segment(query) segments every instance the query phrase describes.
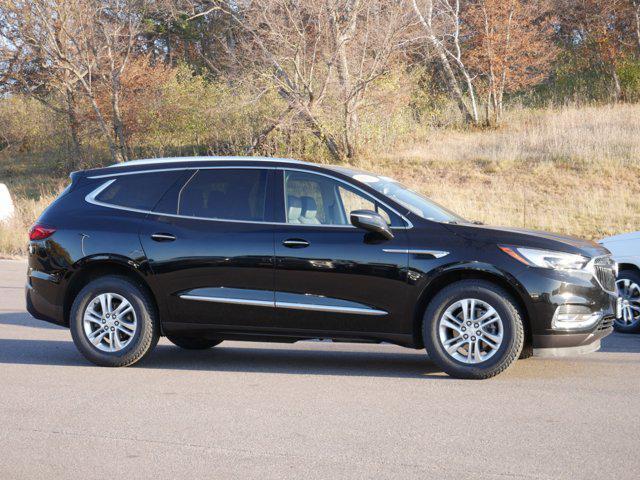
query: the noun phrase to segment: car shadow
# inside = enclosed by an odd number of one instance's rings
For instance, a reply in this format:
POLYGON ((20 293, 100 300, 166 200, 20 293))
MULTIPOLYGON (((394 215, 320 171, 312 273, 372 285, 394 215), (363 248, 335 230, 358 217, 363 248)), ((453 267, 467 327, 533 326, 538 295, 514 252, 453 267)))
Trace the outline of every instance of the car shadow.
MULTIPOLYGON (((310 345, 301 348, 297 345, 272 347, 267 344, 256 345, 248 342, 239 346, 239 342, 224 342, 213 349, 201 351, 187 351, 166 343, 159 344, 151 355, 133 368, 144 368, 174 370, 198 370, 202 371, 275 373, 298 375, 370 376, 406 378, 432 378, 449 379, 422 351, 409 350, 405 353, 384 345, 378 346, 380 351, 344 351, 345 343, 333 350, 324 346, 316 348, 310 345)), ((0 364, 24 364, 92 367, 93 365, 82 357, 71 340, 0 338, 0 364)), ((614 333, 602 341, 601 352, 640 353, 640 335, 614 333)), ((60 327, 36 320, 23 312, 0 313, 0 324, 32 328, 61 329, 60 327)))
POLYGON ((636 333, 623 333, 615 332, 604 338, 601 343, 601 352, 616 353, 640 353, 640 334, 636 333))
POLYGON ((64 328, 51 323, 35 319, 27 313, 23 312, 4 312, 0 314, 0 324, 20 326, 32 328, 53 329, 64 329, 64 328))
POLYGON ((434 363, 430 361, 424 352, 407 351, 407 353, 385 352, 385 346, 380 346, 382 352, 333 350, 324 348, 320 349, 301 349, 293 346, 276 348, 247 346, 248 347, 225 346, 224 342, 220 345, 208 351, 187 351, 168 345, 160 345, 144 364, 143 368, 164 368, 210 370, 233 372, 249 372, 291 374, 300 375, 367 376, 410 378, 446 378, 434 363))
MULTIPOLYGON (((225 372, 290 374, 295 375, 369 376, 408 378, 448 378, 428 358, 426 354, 409 351, 405 354, 393 352, 373 352, 312 350, 295 348, 270 348, 226 346, 224 343, 212 349, 201 351, 187 351, 171 345, 158 345, 149 357, 132 368, 144 368, 174 370, 191 370, 225 372)), ((52 340, 6 339, 0 338, 0 364, 52 365, 61 366, 94 366, 81 356, 71 341, 52 340)))

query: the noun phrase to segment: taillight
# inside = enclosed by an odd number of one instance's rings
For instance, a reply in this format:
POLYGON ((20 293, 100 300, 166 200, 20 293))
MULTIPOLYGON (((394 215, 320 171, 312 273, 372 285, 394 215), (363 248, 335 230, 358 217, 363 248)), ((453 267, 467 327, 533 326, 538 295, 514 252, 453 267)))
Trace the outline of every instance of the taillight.
POLYGON ((29 239, 32 241, 43 240, 51 236, 57 230, 54 228, 38 224, 34 224, 29 231, 29 239))

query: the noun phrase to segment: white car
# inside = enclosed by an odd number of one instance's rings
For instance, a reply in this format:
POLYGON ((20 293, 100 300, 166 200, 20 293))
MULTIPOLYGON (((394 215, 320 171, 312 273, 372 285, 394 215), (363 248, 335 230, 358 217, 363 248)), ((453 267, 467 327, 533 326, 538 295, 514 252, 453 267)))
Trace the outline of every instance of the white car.
POLYGON ((622 299, 622 316, 614 322, 616 330, 623 332, 640 332, 640 231, 608 237, 598 242, 609 250, 618 264, 619 273, 617 283, 619 295, 622 299))

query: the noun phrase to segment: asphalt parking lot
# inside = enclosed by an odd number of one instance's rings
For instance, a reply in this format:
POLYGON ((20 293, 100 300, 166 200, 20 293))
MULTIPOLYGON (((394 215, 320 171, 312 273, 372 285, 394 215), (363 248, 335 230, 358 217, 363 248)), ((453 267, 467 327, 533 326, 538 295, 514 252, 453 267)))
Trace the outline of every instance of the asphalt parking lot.
POLYGON ((0 261, 0 478, 231 478, 455 478, 459 479, 528 478, 640 478, 640 336, 614 334, 605 340, 601 351, 587 356, 559 359, 531 359, 517 362, 507 373, 488 381, 464 381, 449 379, 431 363, 423 352, 387 345, 360 345, 307 342, 290 345, 279 344, 226 342, 207 352, 184 352, 163 339, 148 361, 123 370, 92 367, 75 349, 68 331, 33 319, 25 311, 22 288, 26 267, 22 261, 0 261))

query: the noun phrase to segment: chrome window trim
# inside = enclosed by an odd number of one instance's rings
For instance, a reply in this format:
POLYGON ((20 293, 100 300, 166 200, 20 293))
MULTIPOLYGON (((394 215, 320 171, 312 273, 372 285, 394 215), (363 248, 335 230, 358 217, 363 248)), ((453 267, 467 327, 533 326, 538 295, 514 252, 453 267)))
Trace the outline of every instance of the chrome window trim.
POLYGON ((185 300, 203 301, 215 303, 233 304, 240 305, 257 306, 314 311, 340 313, 347 313, 374 316, 388 315, 388 312, 382 310, 353 307, 346 307, 330 305, 306 304, 286 302, 259 300, 245 299, 224 297, 204 296, 183 294, 178 297, 185 300))
POLYGON ((450 252, 446 251, 432 250, 408 249, 383 249, 383 252, 388 253, 414 254, 419 255, 430 255, 436 258, 441 258, 447 256, 450 252))
POLYGON ((226 165, 222 166, 208 166, 178 167, 159 169, 141 170, 137 171, 106 174, 87 177, 90 179, 96 179, 132 175, 147 173, 166 172, 171 171, 202 170, 225 169, 253 169, 274 170, 278 168, 274 166, 264 166, 260 165, 250 166, 243 166, 226 165))
MULTIPOLYGON (((357 229, 352 225, 292 224, 285 222, 253 221, 189 216, 144 210, 121 206, 99 201, 95 198, 118 178, 112 178, 85 196, 85 201, 95 205, 124 211, 161 216, 165 217, 208 221, 266 225, 316 227, 331 228, 344 228, 357 229)), ((405 217, 387 204, 355 185, 332 175, 305 169, 271 166, 243 166, 225 165, 223 166, 191 167, 185 168, 156 169, 95 176, 89 178, 94 179, 115 177, 119 176, 168 171, 174 171, 197 170, 224 169, 246 169, 269 170, 291 170, 328 177, 358 190, 368 197, 373 199, 393 212, 406 222, 408 226, 394 227, 389 227, 393 230, 410 230, 414 225, 405 217)), ((184 185, 189 182, 192 177, 184 185)))

